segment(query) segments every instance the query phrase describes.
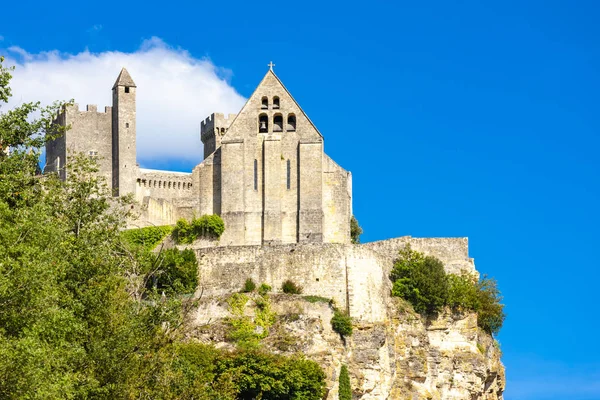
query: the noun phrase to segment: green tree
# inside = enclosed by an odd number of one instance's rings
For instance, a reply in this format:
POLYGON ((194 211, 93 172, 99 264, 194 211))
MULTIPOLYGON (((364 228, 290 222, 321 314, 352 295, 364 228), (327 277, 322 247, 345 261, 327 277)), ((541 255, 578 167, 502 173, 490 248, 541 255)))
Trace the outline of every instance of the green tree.
MULTIPOLYGON (((45 141, 61 133, 60 128, 51 123, 61 104, 43 108, 37 103, 26 103, 0 114, 0 265, 0 376, 0 398, 111 398, 138 397, 148 386, 140 386, 140 377, 151 377, 170 348, 164 344, 173 340, 182 319, 179 299, 161 301, 144 294, 142 270, 145 259, 136 259, 123 244, 119 233, 130 206, 124 207, 127 199, 112 199, 105 183, 96 176, 97 169, 89 159, 73 155, 67 182, 61 182, 53 176, 40 176, 38 166, 40 150, 45 141)), ((10 72, 0 61, 0 100, 6 103, 10 94, 10 72)))
POLYGON ((352 400, 352 393, 350 379, 348 371, 346 364, 342 365, 339 377, 339 387, 338 396, 339 400, 352 400))
POLYGON ((357 220, 354 216, 352 216, 350 222, 350 226, 351 242, 355 244, 361 243, 360 242, 360 236, 363 232, 363 230, 360 226, 357 220))

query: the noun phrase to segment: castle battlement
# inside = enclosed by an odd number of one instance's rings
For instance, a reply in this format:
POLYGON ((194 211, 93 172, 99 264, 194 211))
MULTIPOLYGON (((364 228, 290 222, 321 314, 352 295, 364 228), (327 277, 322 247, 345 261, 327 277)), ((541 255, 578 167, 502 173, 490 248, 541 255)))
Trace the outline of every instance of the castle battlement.
POLYGON ((67 112, 77 112, 81 114, 89 113, 104 114, 112 114, 112 106, 105 106, 103 111, 98 111, 98 106, 95 104, 86 104, 85 109, 81 109, 79 103, 74 103, 63 107, 58 113, 57 117, 67 112))
POLYGON ((237 115, 238 114, 230 114, 226 115, 222 113, 213 113, 201 122, 201 138, 215 133, 215 128, 219 130, 219 133, 224 134, 227 130, 237 115))

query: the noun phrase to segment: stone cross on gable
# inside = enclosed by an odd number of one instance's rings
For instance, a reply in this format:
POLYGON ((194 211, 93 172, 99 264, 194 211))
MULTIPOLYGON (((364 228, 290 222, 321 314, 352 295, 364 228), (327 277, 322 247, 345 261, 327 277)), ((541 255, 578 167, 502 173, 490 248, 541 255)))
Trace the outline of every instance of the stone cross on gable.
POLYGON ((270 62, 268 65, 269 66, 271 71, 273 71, 273 67, 276 65, 271 61, 270 62))

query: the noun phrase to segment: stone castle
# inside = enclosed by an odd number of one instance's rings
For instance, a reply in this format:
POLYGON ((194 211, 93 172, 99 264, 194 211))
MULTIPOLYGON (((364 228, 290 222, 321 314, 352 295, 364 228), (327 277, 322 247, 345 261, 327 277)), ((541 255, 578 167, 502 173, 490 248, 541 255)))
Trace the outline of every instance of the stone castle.
POLYGON ((80 111, 77 104, 66 107, 57 119, 57 123, 71 126, 65 135, 47 144, 47 171, 58 172, 64 180, 69 169, 63 168, 72 152, 80 152, 98 158, 100 173, 111 185, 115 195, 134 194, 137 201, 144 205, 140 225, 154 225, 171 224, 181 217, 190 218, 195 215, 219 214, 225 222, 226 230, 221 240, 227 245, 249 245, 295 243, 350 243, 351 193, 351 175, 324 153, 322 135, 294 99, 271 68, 238 114, 212 114, 201 123, 201 139, 204 146, 204 160, 189 173, 141 169, 136 162, 136 84, 124 67, 112 88, 113 105, 98 113, 96 105, 88 105, 86 111, 80 111))
MULTIPOLYGON (((66 107, 55 122, 71 127, 62 137, 47 144, 47 171, 56 172, 64 180, 69 169, 65 167, 72 152, 80 152, 98 158, 100 173, 110 182, 115 195, 133 194, 142 207, 141 217, 133 226, 174 224, 177 219, 210 214, 219 214, 225 222, 225 231, 218 242, 197 241, 192 246, 198 258, 200 303, 194 317, 197 339, 223 347, 232 346, 221 333, 230 315, 225 298, 240 290, 247 278, 274 287, 273 307, 282 318, 267 340, 275 351, 284 351, 276 343, 294 338, 294 346, 285 351, 300 351, 319 362, 327 373, 327 400, 337 399, 338 377, 342 363, 349 365, 354 396, 363 400, 418 398, 458 400, 468 399, 501 400, 504 387, 504 368, 492 338, 478 329, 474 314, 447 315, 428 321, 406 311, 391 295, 390 272, 399 250, 409 245, 416 250, 440 259, 449 273, 476 272, 473 260, 468 255, 468 238, 418 238, 404 237, 357 245, 350 243, 350 221, 352 214, 352 176, 323 152, 323 137, 271 69, 267 73, 238 114, 213 114, 201 122, 201 139, 204 145, 204 160, 189 173, 141 169, 136 162, 136 84, 124 68, 113 86, 113 105, 100 112, 91 104, 82 112, 77 105, 66 107), (286 279, 303 287, 304 294, 328 299, 351 316, 356 331, 347 342, 331 330, 332 309, 328 305, 310 302, 301 297, 278 296, 277 292, 286 279)), ((249 307, 245 311, 250 318, 254 311, 249 307)))

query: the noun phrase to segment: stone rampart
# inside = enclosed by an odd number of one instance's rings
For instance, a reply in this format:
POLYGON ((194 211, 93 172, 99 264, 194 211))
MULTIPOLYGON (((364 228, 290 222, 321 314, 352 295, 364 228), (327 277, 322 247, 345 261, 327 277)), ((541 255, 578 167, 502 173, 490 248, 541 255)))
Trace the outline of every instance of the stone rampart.
POLYGON ((198 257, 200 289, 204 296, 224 296, 240 290, 249 277, 257 284, 268 283, 276 292, 281 291, 281 284, 288 279, 303 287, 303 294, 332 298, 339 307, 348 311, 355 320, 367 322, 380 322, 386 319, 385 308, 391 292, 390 272, 399 250, 409 243, 413 249, 440 258, 449 273, 464 271, 475 272, 473 260, 468 257, 468 238, 420 238, 403 237, 359 245, 326 243, 304 243, 264 246, 221 246, 207 247, 207 243, 197 243, 194 247, 198 257))
POLYGON ((399 250, 410 244, 412 249, 437 258, 443 262, 447 272, 457 274, 463 271, 472 272, 476 272, 473 258, 469 258, 468 249, 468 238, 464 237, 460 238, 415 238, 408 236, 390 239, 362 244, 359 246, 375 251, 392 262, 397 258, 399 250))
POLYGON ((281 291, 281 284, 288 279, 303 287, 303 294, 332 298, 339 307, 348 311, 353 318, 367 322, 376 322, 385 320, 385 299, 389 294, 390 289, 384 265, 387 259, 368 249, 348 244, 290 244, 273 246, 238 246, 203 248, 196 248, 199 265, 200 282, 199 287, 204 296, 216 296, 227 295, 240 290, 247 278, 252 278, 257 284, 266 283, 272 286, 274 291, 281 291))

